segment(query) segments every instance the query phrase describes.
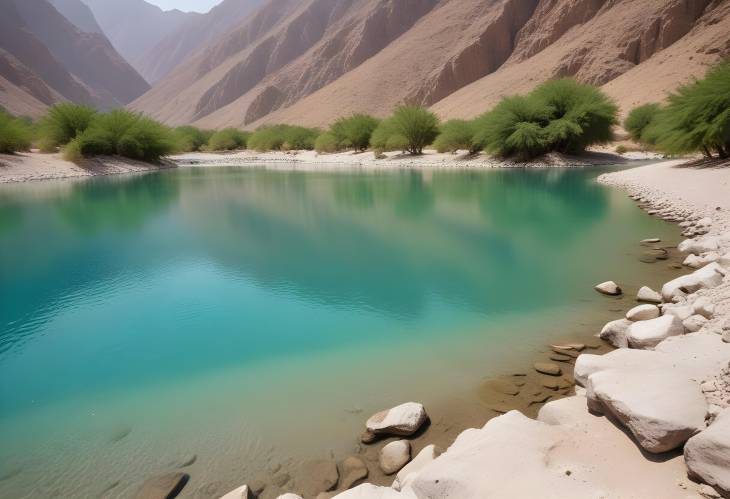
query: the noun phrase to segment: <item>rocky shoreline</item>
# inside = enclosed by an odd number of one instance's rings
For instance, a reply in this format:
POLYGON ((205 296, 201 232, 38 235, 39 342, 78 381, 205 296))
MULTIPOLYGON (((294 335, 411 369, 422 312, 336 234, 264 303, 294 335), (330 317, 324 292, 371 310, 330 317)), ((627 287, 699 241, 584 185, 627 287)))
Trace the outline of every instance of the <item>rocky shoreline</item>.
MULTIPOLYGON (((536 363, 533 368, 544 376, 562 380, 564 361, 574 359, 575 394, 543 404, 534 420, 504 405, 504 414, 488 421, 481 429, 467 429, 444 452, 430 444, 413 456, 407 437, 420 430, 428 418, 424 407, 414 401, 379 413, 366 420, 362 445, 377 446, 381 469, 394 478, 392 487, 363 484, 338 493, 366 477, 367 467, 355 457, 345 460, 327 488, 316 494, 299 491, 305 497, 349 499, 394 499, 516 497, 677 497, 730 497, 730 223, 730 199, 718 199, 711 187, 688 200, 668 189, 647 186, 646 179, 635 173, 645 167, 602 175, 598 182, 623 188, 647 213, 681 225, 688 239, 677 248, 686 255, 683 266, 694 271, 669 281, 658 292, 643 286, 637 294, 635 305, 604 327, 599 336, 617 348, 600 356, 582 344, 553 345, 550 362, 536 363)), ((486 389, 508 396, 521 388, 519 378, 523 373, 516 373, 512 380, 493 380, 486 389)), ((226 499, 255 497, 259 491, 245 485, 222 497, 226 499)), ((620 283, 601 283, 599 292, 619 294, 620 283)), ((650 238, 640 243, 656 251, 659 241, 650 238)), ((288 492, 279 499, 294 499, 300 496, 288 492)), ((570 384, 562 387, 556 382, 555 388, 570 393, 570 384)), ((661 167, 668 171, 679 163, 666 163, 661 167)), ((679 192, 693 187, 679 185, 679 192)))

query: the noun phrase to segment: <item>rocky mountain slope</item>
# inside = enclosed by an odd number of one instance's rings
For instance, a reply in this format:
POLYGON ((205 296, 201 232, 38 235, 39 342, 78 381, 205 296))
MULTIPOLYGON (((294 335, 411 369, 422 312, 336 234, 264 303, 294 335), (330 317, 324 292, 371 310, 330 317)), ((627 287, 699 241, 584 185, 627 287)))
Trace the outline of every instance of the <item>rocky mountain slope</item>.
POLYGON ((68 20, 83 32, 92 33, 103 33, 102 29, 99 25, 90 8, 80 0, 49 0, 50 3, 68 20))
POLYGON ((142 62, 149 52, 167 36, 175 32, 187 22, 201 19, 202 14, 192 12, 188 13, 177 10, 164 11, 158 7, 143 0, 82 0, 90 8, 99 24, 118 52, 148 81, 154 81, 153 75, 145 70, 146 64, 142 62))
POLYGON ((526 91, 550 77, 569 76, 604 87, 625 109, 639 102, 662 99, 664 93, 692 76, 703 74, 707 66, 730 53, 730 1, 715 0, 466 0, 269 0, 170 73, 131 106, 172 124, 194 122, 202 126, 215 127, 232 125, 253 128, 265 123, 286 122, 322 126, 342 115, 359 110, 385 116, 395 105, 406 102, 431 106, 443 117, 472 116, 485 110, 504 95, 526 91))
POLYGON ((46 0, 3 0, 3 14, 0 18, 0 75, 2 82, 0 89, 0 105, 17 114, 39 115, 48 105, 61 100, 69 100, 105 108, 123 106, 150 88, 143 79, 126 63, 102 34, 82 32, 46 0))

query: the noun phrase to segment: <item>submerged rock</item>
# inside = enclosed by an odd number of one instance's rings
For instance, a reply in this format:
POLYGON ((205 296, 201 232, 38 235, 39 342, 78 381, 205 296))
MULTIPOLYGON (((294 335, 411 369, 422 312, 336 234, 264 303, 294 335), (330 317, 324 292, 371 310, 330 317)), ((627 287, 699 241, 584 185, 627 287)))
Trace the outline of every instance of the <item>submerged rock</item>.
POLYGON ((135 496, 135 499, 171 499, 177 497, 190 479, 190 475, 186 473, 177 472, 163 475, 151 478, 145 481, 139 491, 135 496))
POLYGON ((422 404, 413 402, 408 402, 387 410, 379 412, 369 418, 366 423, 366 428, 368 432, 375 434, 384 434, 406 436, 411 435, 417 431, 427 419, 427 415, 425 409, 422 404))
POLYGON ((621 288, 613 281, 606 281, 595 286, 594 289, 600 293, 607 295, 616 296, 621 294, 622 292, 621 288))
POLYGON ((307 496, 315 496, 321 492, 333 490, 337 485, 339 478, 339 472, 335 462, 328 460, 313 460, 304 462, 301 466, 299 474, 297 476, 296 484, 301 492, 307 496))
POLYGON ((562 370, 558 365, 551 363, 542 362, 538 362, 534 364, 535 370, 540 373, 549 375, 554 376, 558 376, 562 374, 562 370))
POLYGON ((350 489, 357 481, 367 477, 369 472, 366 463, 356 456, 351 456, 342 461, 342 476, 340 486, 343 489, 350 489))
POLYGON ((381 450, 379 454, 379 464, 382 471, 387 475, 395 473, 401 469, 410 459, 410 443, 406 440, 398 440, 386 444, 381 450))

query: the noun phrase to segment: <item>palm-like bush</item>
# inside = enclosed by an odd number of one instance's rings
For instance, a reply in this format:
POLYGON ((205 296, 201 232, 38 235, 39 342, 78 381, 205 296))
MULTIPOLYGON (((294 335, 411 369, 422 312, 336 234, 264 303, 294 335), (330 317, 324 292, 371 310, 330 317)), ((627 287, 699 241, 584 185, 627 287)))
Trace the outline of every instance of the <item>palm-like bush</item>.
POLYGON ((32 132, 30 126, 26 122, 21 119, 15 118, 1 109, 0 112, 0 153, 12 154, 19 151, 25 151, 29 149, 31 145, 32 132))
POLYGON ((65 145, 87 129, 95 118, 97 114, 93 108, 86 106, 69 103, 61 103, 53 106, 49 109, 46 115, 41 121, 39 125, 39 144, 42 151, 47 152, 51 152, 55 151, 57 147, 65 145))
POLYGON ((650 132, 647 133, 653 123, 657 117, 661 109, 660 105, 655 103, 650 103, 634 108, 624 121, 624 127, 634 141, 641 143, 651 143, 650 132))
POLYGON ((248 141, 251 135, 249 132, 244 132, 235 128, 226 128, 213 133, 210 137, 207 144, 207 149, 213 151, 221 151, 242 149, 246 149, 248 145, 248 141))

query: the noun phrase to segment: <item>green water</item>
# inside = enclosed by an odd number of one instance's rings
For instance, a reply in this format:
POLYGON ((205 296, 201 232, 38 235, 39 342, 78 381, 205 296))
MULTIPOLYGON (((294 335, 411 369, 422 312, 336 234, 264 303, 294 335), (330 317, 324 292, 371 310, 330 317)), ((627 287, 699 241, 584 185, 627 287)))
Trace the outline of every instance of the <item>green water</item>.
POLYGON ((606 310, 606 300, 590 290, 596 282, 614 278, 630 289, 661 281, 656 266, 639 263, 637 241, 647 237, 675 238, 677 230, 640 212, 623 194, 598 186, 593 180, 600 170, 562 170, 304 172, 225 167, 187 168, 144 175, 0 185, 0 497, 96 497, 111 486, 110 497, 128 497, 146 476, 169 469, 176 459, 196 454, 185 497, 211 497, 249 479, 252 472, 279 459, 347 454, 368 412, 413 398, 434 405, 459 391, 468 392, 479 379, 542 344, 606 310))

